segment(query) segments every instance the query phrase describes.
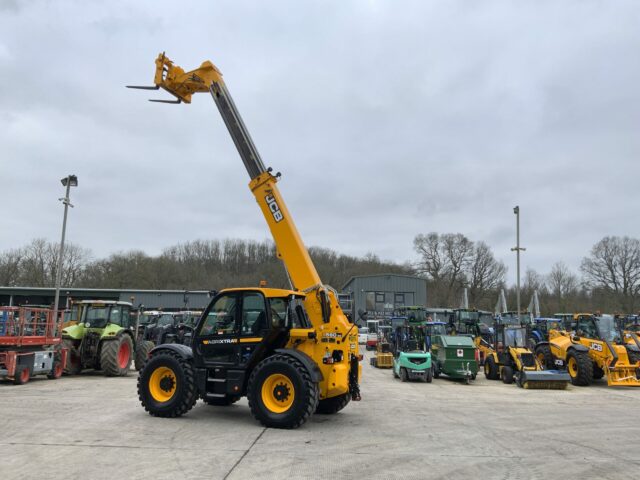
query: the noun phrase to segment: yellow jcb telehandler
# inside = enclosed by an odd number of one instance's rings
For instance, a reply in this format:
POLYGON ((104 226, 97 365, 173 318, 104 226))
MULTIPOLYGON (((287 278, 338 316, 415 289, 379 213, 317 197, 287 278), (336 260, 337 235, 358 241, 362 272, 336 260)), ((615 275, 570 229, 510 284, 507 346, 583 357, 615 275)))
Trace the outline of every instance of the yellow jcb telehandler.
POLYGON ((350 400, 359 400, 360 357, 358 350, 358 329, 342 312, 336 291, 323 284, 305 247, 277 186, 280 174, 266 168, 234 104, 218 69, 208 60, 195 70, 186 72, 161 53, 156 60, 154 86, 137 88, 156 90, 161 88, 174 96, 176 100, 159 100, 165 103, 190 103, 193 93, 206 92, 211 94, 233 140, 251 180, 249 186, 267 223, 292 285, 290 290, 267 288, 240 288, 224 289, 215 295, 195 326, 191 345, 163 344, 154 348, 138 377, 138 394, 143 407, 153 416, 176 417, 187 413, 201 397, 208 405, 227 406, 246 395, 252 415, 267 427, 295 428, 303 424, 313 412, 333 414, 345 407, 350 400))

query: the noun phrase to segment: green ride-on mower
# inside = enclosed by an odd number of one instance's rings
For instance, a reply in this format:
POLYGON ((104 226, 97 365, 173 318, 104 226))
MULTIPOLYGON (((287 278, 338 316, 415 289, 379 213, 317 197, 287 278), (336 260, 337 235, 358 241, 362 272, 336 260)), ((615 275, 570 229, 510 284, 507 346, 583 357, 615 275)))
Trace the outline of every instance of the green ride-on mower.
POLYGON ((152 342, 137 341, 135 320, 132 314, 132 304, 128 302, 97 300, 85 300, 80 303, 79 323, 63 328, 62 335, 62 344, 69 352, 65 374, 78 374, 84 369, 102 370, 106 376, 127 376, 133 360, 137 370, 141 369, 150 351, 154 346, 152 342))
POLYGON ((476 378, 479 367, 479 353, 472 337, 467 335, 447 335, 447 322, 427 322, 425 326, 425 339, 431 353, 433 375, 436 379, 442 374, 452 379, 463 380, 468 384, 476 378))
POLYGON ((433 382, 432 369, 431 354, 423 349, 424 344, 421 340, 421 335, 418 334, 417 327, 405 325, 396 328, 394 332, 393 355, 393 374, 395 378, 400 378, 404 383, 408 380, 422 380, 428 383, 433 382))

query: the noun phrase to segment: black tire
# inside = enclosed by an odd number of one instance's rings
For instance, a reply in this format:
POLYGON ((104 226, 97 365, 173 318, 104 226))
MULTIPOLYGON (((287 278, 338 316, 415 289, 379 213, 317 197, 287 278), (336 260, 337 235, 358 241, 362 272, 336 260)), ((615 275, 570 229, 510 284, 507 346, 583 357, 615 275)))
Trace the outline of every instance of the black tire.
POLYGON ((425 379, 426 383, 432 383, 433 377, 433 368, 429 368, 427 372, 426 377, 425 379))
POLYGON ((17 365, 15 370, 14 379, 13 381, 14 385, 22 385, 28 383, 32 375, 32 368, 28 366, 24 365, 17 365))
POLYGON ((63 339, 61 346, 67 349, 68 352, 67 357, 67 361, 64 369, 64 373, 70 375, 75 375, 80 374, 82 370, 81 359, 76 349, 75 345, 75 341, 71 339, 63 339))
POLYGON ((504 366, 501 371, 501 375, 503 383, 506 384, 512 384, 514 380, 514 372, 512 367, 508 366, 504 366))
POLYGON ((407 382, 408 380, 408 375, 406 369, 403 367, 401 367, 400 370, 400 378, 402 382, 407 382))
POLYGON ((599 380, 603 378, 605 374, 604 370, 595 364, 593 364, 593 379, 595 380, 599 380))
POLYGON ((171 351, 161 350, 153 355, 144 365, 138 376, 137 387, 139 399, 142 405, 149 414, 158 417, 178 417, 188 412, 195 404, 198 398, 198 394, 195 383, 195 376, 192 363, 171 351), (164 393, 169 388, 174 389, 172 396, 164 400, 153 397, 150 383, 157 380, 164 393), (161 377, 162 368, 171 370, 175 377, 175 381, 167 376, 161 377), (166 381, 169 385, 163 387, 161 382, 166 381), (162 378, 156 379, 153 373, 162 378))
POLYGON ((440 377, 440 371, 436 363, 432 363, 432 377, 437 379, 438 378, 440 377))
POLYGON ((207 405, 214 406, 228 406, 233 404, 237 402, 241 397, 236 395, 230 396, 232 395, 227 395, 227 396, 219 398, 205 399, 204 401, 207 405))
POLYGON ((635 351, 627 350, 629 361, 631 364, 635 364, 640 361, 640 352, 635 351))
POLYGON ((593 363, 587 352, 572 350, 567 353, 567 370, 570 376, 572 384, 576 386, 587 386, 591 384, 593 380, 593 363))
POLYGON ((53 364, 52 369, 47 375, 48 380, 49 379, 57 379, 61 377, 63 373, 63 369, 60 360, 54 360, 53 364))
POLYGON ((148 360, 149 352, 154 348, 155 344, 150 341, 140 341, 137 349, 134 362, 134 366, 135 370, 140 371, 143 367, 145 362, 148 360))
POLYGON ((106 376, 124 376, 128 375, 132 361, 133 353, 133 341, 129 335, 123 334, 113 340, 103 341, 100 356, 100 366, 106 376), (122 349, 128 349, 128 357, 121 356, 122 349))
POLYGON ((266 427, 291 429, 296 428, 305 423, 311 414, 315 412, 319 402, 319 391, 318 384, 312 381, 310 373, 300 361, 288 355, 277 354, 263 360, 253 370, 248 382, 247 395, 251 412, 254 417, 266 427), (292 387, 293 397, 290 404, 279 406, 276 402, 287 402, 292 387), (277 384, 277 377, 282 377, 281 383, 274 386, 272 391, 269 387, 269 383, 277 384), (272 404, 267 405, 265 401, 272 404))
POLYGON ((545 344, 537 346, 535 350, 536 359, 540 362, 542 368, 546 370, 553 370, 555 366, 554 363, 554 358, 549 345, 545 344))
POLYGON ((319 400, 317 408, 315 413, 322 414, 334 414, 345 408, 351 399, 351 393, 347 392, 345 394, 323 400, 319 400))
POLYGON ((496 364, 494 359, 492 355, 486 358, 484 364, 484 369, 485 377, 490 380, 497 380, 499 376, 498 366, 496 364))

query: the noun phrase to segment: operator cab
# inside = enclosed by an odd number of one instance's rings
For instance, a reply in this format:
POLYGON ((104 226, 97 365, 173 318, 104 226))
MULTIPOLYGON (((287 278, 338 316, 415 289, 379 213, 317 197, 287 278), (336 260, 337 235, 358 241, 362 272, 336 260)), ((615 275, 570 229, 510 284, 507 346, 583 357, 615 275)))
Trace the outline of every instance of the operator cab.
POLYGON ((192 347, 196 350, 195 365, 210 380, 205 383, 197 382, 206 390, 201 392, 203 396, 243 394, 246 383, 245 372, 278 349, 285 348, 290 338, 291 329, 308 329, 312 327, 303 305, 305 295, 295 291, 265 288, 254 289, 229 289, 221 291, 210 303, 203 313, 197 325, 192 347), (224 385, 232 376, 234 381, 224 385))

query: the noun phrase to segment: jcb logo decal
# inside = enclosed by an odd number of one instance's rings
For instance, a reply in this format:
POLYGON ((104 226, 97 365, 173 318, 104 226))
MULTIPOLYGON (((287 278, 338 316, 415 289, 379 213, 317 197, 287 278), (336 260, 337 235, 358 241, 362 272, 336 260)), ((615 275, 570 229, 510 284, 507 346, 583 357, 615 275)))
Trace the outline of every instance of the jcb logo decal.
POLYGON ((282 212, 281 212, 273 195, 270 194, 265 196, 265 199, 270 210, 273 216, 276 223, 280 222, 283 218, 282 212))
POLYGON ((601 344, 595 343, 591 343, 591 349, 595 351, 602 352, 603 350, 603 348, 601 344))

